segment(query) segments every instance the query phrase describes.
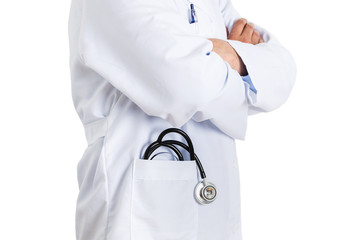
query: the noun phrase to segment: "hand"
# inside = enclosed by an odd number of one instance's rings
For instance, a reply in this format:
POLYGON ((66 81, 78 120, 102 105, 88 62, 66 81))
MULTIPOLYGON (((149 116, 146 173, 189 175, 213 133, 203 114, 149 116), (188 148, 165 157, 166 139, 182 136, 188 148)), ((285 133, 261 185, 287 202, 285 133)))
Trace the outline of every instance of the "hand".
POLYGON ((241 75, 244 76, 248 74, 247 70, 242 60, 238 55, 236 51, 233 48, 227 41, 219 39, 213 38, 208 39, 211 40, 213 44, 213 48, 212 51, 216 52, 223 60, 229 63, 229 65, 241 75))
POLYGON ((232 29, 230 33, 229 32, 227 28, 226 27, 227 35, 227 39, 240 41, 245 43, 249 43, 255 45, 259 43, 263 43, 264 41, 257 30, 254 29, 254 24, 246 22, 248 21, 244 18, 239 18, 234 24, 232 29))

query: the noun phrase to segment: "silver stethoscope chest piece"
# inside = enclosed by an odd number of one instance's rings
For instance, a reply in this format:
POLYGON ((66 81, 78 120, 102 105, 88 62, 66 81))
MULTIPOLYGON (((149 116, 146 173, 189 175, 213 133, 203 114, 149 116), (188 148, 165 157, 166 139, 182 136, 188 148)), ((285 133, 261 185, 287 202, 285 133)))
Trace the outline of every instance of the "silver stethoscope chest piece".
POLYGON ((144 154, 143 158, 152 160, 153 158, 150 157, 154 151, 158 148, 162 146, 170 148, 177 156, 177 160, 184 161, 183 155, 175 145, 182 147, 190 153, 190 157, 191 161, 196 161, 197 166, 202 179, 202 181, 197 184, 194 191, 195 197, 198 203, 205 205, 211 203, 216 199, 217 193, 216 187, 213 183, 206 181, 206 174, 200 161, 197 155, 195 154, 193 145, 191 140, 189 136, 185 132, 180 129, 174 128, 168 128, 159 135, 157 140, 149 145, 146 150, 144 154), (171 132, 175 132, 183 136, 186 140, 188 145, 185 144, 179 141, 173 140, 162 140, 164 136, 171 132))
POLYGON ((216 186, 212 183, 205 180, 207 179, 203 179, 203 181, 199 182, 196 187, 195 190, 195 196, 197 201, 201 204, 208 204, 212 202, 216 199, 217 193, 216 186))

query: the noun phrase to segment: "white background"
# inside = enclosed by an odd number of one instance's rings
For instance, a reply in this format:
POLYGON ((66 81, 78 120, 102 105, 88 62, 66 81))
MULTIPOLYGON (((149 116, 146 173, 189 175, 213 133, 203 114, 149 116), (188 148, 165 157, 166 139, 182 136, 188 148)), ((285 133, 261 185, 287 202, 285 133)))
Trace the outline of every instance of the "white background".
MULTIPOLYGON (((250 117, 246 141, 237 141, 241 180, 242 206, 242 225, 244 240, 340 240, 361 240, 361 126, 360 28, 361 21, 357 1, 309 0, 299 1, 277 0, 232 0, 235 6, 242 16, 272 32, 293 55, 298 68, 296 85, 288 101, 280 108, 275 111, 250 117)), ((76 165, 86 147, 86 143, 83 128, 72 104, 68 60, 68 46, 67 23, 70 1, 30 0, 15 1, 1 1, 0 6, 0 75, 1 79, 0 96, 1 132, 0 149, 0 239, 27 239, 56 240, 75 239, 75 207, 77 192, 76 165)))

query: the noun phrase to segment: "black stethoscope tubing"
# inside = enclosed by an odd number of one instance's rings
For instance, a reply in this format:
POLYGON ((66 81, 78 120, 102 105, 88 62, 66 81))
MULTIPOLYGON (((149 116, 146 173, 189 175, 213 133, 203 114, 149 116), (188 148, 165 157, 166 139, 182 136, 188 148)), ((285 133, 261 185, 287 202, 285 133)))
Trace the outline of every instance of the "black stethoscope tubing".
POLYGON ((163 146, 168 147, 174 151, 178 157, 179 161, 184 161, 184 159, 181 153, 178 148, 177 148, 173 145, 177 145, 187 150, 190 154, 190 160, 195 160, 199 170, 202 179, 206 178, 206 175, 202 165, 197 155, 195 154, 193 145, 191 140, 187 134, 183 131, 181 129, 175 128, 168 128, 161 133, 156 141, 150 144, 146 150, 143 157, 144 159, 148 159, 151 155, 158 147, 163 146), (163 137, 170 132, 176 132, 183 136, 186 139, 188 146, 185 144, 179 141, 173 140, 168 140, 162 141, 163 137))

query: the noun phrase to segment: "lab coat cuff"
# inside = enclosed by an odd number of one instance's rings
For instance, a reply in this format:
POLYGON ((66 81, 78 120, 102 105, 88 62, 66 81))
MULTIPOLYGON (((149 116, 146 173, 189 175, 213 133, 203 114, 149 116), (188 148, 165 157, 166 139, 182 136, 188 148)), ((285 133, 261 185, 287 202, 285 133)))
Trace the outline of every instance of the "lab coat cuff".
POLYGON ((257 92, 258 94, 257 85, 257 81, 254 85, 254 83, 255 82, 251 80, 257 79, 255 68, 256 67, 252 65, 253 61, 251 58, 254 53, 253 51, 255 50, 256 46, 252 44, 246 43, 241 42, 236 40, 231 40, 229 39, 225 41, 227 41, 237 53, 238 55, 242 60, 247 69, 248 73, 248 75, 246 76, 242 76, 243 81, 246 87, 246 95, 248 100, 250 104, 256 104, 257 102, 257 92))
MULTIPOLYGON (((193 115, 192 119, 198 122, 200 122, 208 119, 223 132, 233 138, 241 140, 244 140, 247 126, 248 107, 248 103, 245 95, 246 87, 244 84, 240 84, 241 80, 241 77, 238 72, 231 67, 228 62, 224 62, 227 70, 227 74, 223 88, 215 98, 207 104, 202 107, 193 115)), ((218 56, 223 62, 223 59, 217 55, 218 56)))
POLYGON ((227 39, 226 41, 230 44, 240 57, 247 68, 247 71, 252 80, 257 90, 257 104, 251 104, 250 109, 255 110, 255 112, 269 112, 281 106, 287 99, 293 87, 296 76, 296 67, 294 59, 288 50, 280 44, 280 42, 269 32, 255 24, 255 28, 259 31, 264 41, 263 43, 254 44, 246 43, 240 41, 227 39))

